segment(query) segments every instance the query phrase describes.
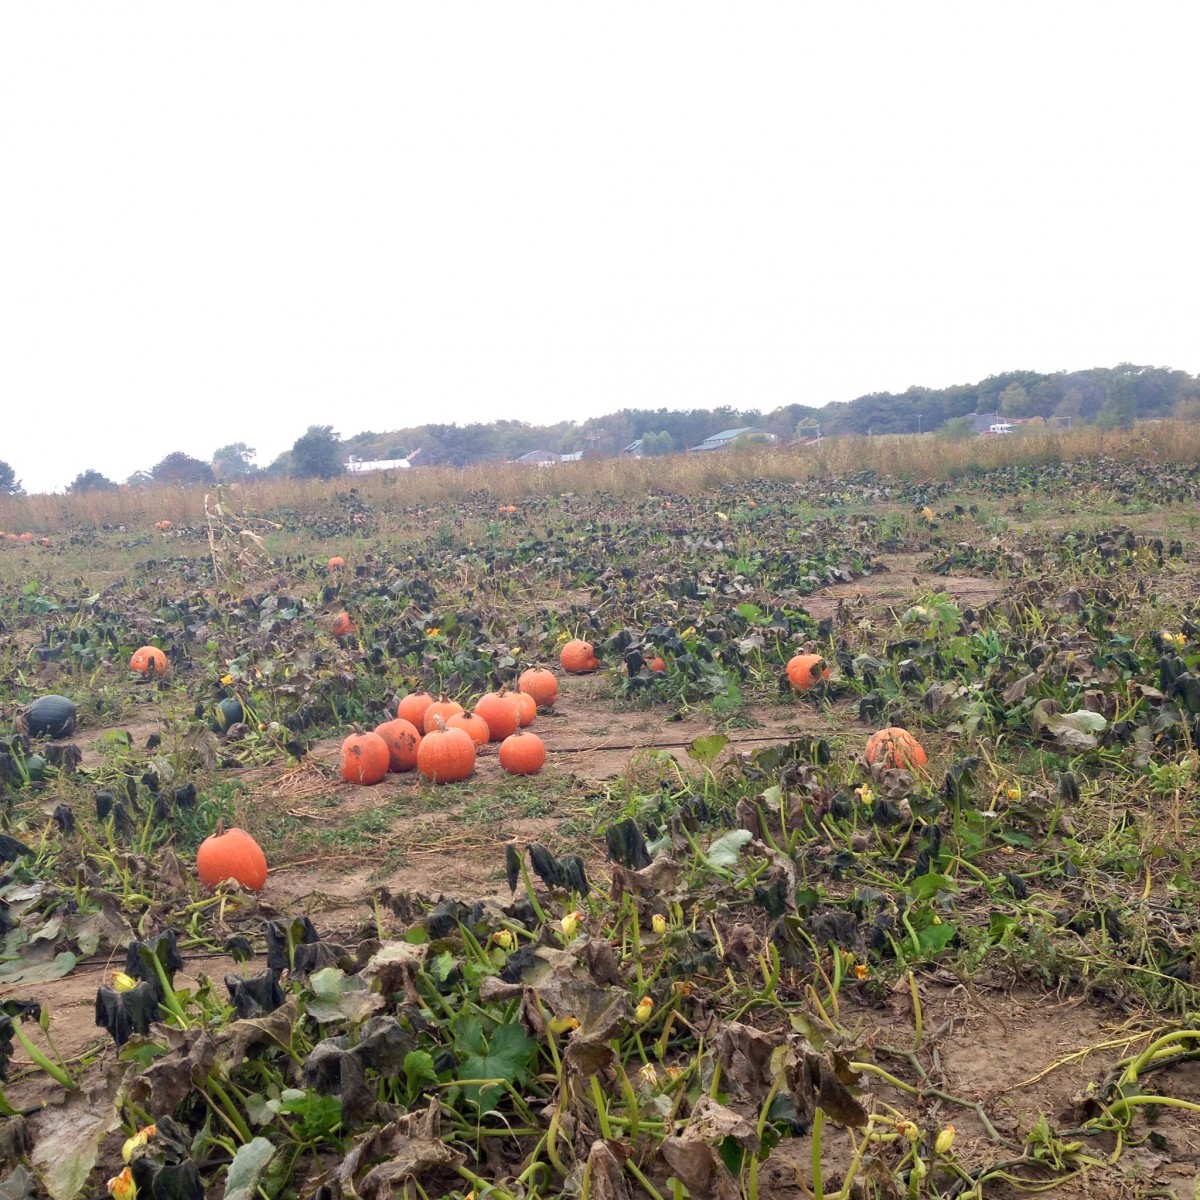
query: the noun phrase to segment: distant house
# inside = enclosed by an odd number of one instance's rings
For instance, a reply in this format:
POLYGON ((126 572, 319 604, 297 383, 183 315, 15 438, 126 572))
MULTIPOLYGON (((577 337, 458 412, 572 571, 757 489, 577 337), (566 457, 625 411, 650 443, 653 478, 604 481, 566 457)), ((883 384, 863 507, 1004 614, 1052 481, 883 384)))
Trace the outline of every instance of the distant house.
POLYGON ((408 470, 412 465, 408 458, 389 460, 366 461, 352 457, 344 465, 345 471, 354 474, 361 474, 392 470, 408 470))
POLYGON ((539 449, 526 453, 515 460, 518 464, 531 465, 548 465, 561 461, 560 455, 548 450, 539 449))
POLYGON ((584 452, 581 450, 570 453, 560 454, 558 457, 560 462, 570 462, 581 461, 584 456, 584 452))
POLYGON ((643 455, 644 438, 639 438, 620 450, 619 452, 620 456, 641 458, 643 455))
POLYGON ((712 435, 696 446, 691 448, 691 452, 706 452, 726 449, 738 439, 745 437, 756 437, 761 438, 772 444, 776 443, 779 439, 775 435, 755 426, 724 430, 712 435))

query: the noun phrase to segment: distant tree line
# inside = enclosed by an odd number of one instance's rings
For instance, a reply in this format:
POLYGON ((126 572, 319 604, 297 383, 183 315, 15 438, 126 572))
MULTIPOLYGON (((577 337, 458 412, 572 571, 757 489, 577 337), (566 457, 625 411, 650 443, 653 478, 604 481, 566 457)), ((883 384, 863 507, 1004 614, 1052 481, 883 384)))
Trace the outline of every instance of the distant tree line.
MULTIPOLYGON (((132 486, 208 484, 254 478, 332 478, 341 474, 348 459, 389 460, 410 457, 418 465, 463 465, 514 460, 534 450, 613 456, 640 439, 642 454, 652 456, 684 450, 727 428, 753 427, 785 440, 819 436, 896 434, 939 431, 946 437, 972 436, 971 414, 992 414, 1013 421, 1038 417, 1107 428, 1125 427, 1137 420, 1169 418, 1200 419, 1200 377, 1176 370, 1123 363, 1114 367, 1048 374, 1014 370, 973 383, 938 389, 913 386, 900 393, 878 392, 820 406, 792 403, 765 414, 758 409, 723 406, 712 410, 626 409, 579 423, 565 421, 543 426, 508 419, 463 425, 426 424, 380 433, 365 431, 344 439, 329 425, 312 426, 266 468, 255 464, 256 451, 241 441, 219 448, 207 462, 177 451, 125 481, 132 486)), ((119 486, 94 469, 81 472, 67 489, 72 493, 111 489, 119 486)), ((0 494, 19 494, 22 488, 11 466, 0 461, 0 494)))

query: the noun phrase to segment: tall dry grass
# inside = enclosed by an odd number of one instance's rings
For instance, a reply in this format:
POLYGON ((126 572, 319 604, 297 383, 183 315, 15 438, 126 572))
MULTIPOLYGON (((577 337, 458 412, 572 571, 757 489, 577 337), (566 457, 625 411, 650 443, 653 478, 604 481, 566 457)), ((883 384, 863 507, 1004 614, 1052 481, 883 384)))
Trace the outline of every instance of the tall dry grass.
MULTIPOLYGON (((1200 464, 1200 424, 1184 422, 1145 423, 1123 432, 1085 428, 951 442, 932 435, 836 438, 809 447, 757 448, 708 454, 681 454, 652 459, 595 459, 541 469, 515 464, 482 464, 461 469, 430 468, 324 481, 287 479, 227 486, 223 498, 234 512, 255 515, 311 512, 356 489, 363 503, 378 509, 454 506, 470 493, 485 494, 503 503, 567 492, 628 497, 655 493, 692 494, 758 478, 802 481, 850 476, 866 470, 901 480, 945 480, 992 468, 1110 458, 1125 462, 1200 464)), ((204 497, 214 489, 166 487, 68 496, 44 495, 0 498, 0 530, 48 534, 91 526, 118 525, 144 529, 165 518, 178 526, 200 526, 204 519, 204 497)))

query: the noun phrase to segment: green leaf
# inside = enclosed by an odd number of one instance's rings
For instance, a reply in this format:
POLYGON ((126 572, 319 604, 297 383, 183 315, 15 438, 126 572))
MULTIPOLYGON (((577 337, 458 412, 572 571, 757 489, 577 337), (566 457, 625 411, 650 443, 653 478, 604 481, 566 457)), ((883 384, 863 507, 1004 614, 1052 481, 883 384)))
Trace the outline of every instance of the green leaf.
POLYGON ((261 1137, 256 1137, 239 1148, 229 1168, 224 1192, 225 1200, 249 1200, 256 1193, 262 1174, 276 1152, 271 1142, 261 1137))
POLYGON ((957 931, 956 926, 948 922, 935 925, 930 925, 919 931, 918 939, 923 949, 932 954, 936 954, 943 950, 953 939, 957 931))
MULTIPOLYGON (((521 1025, 512 1023, 497 1027, 490 1040, 485 1054, 469 1054, 459 1066, 459 1078, 466 1080, 503 1080, 513 1084, 524 1080, 530 1063, 537 1049, 537 1043, 528 1036, 521 1025)), ((499 1083, 492 1085, 473 1083, 464 1087, 465 1096, 478 1106, 480 1115, 490 1112, 496 1107, 505 1090, 499 1083)))
POLYGON ((20 962, 11 964, 12 970, 0 972, 0 982, 5 986, 19 984, 42 983, 62 978, 72 970, 78 961, 76 955, 68 951, 62 951, 50 960, 22 966, 20 962))
POLYGON ((432 1055, 426 1051, 417 1050, 408 1052, 405 1057, 403 1066, 410 1096, 415 1096, 419 1089, 419 1085, 425 1082, 436 1082, 437 1078, 432 1055))
POLYGON ((699 762, 709 768, 728 743, 728 738, 720 733, 696 738, 692 743, 687 752, 692 759, 699 762))
POLYGON ((736 865, 742 848, 751 840, 752 836, 748 830, 738 829, 730 832, 712 843, 707 851, 706 858, 711 865, 722 868, 730 868, 736 865))
POLYGON ((910 886, 910 893, 915 900, 922 901, 931 899, 941 891, 957 892, 958 888, 950 878, 935 872, 930 872, 916 878, 910 886))

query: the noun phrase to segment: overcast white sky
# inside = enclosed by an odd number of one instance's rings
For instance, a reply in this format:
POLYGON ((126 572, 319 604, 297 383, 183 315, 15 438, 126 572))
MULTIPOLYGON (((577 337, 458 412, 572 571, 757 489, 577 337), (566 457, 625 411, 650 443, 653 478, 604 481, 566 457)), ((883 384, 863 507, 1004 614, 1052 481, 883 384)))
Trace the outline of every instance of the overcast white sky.
POLYGON ((218 445, 246 440, 266 463, 315 422, 346 434, 433 421, 582 418, 623 407, 819 404, 877 390, 967 382, 1010 368, 1070 369, 1128 360, 1200 371, 1200 74, 1195 66, 1200 7, 1192 3, 752 3, 286 3, 5 4, 0 9, 0 452, 31 490, 59 489, 89 466, 120 480, 177 448, 206 459, 218 445))

